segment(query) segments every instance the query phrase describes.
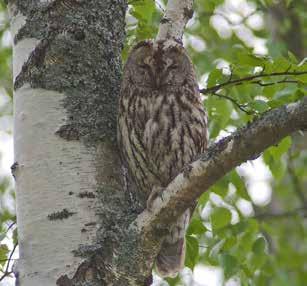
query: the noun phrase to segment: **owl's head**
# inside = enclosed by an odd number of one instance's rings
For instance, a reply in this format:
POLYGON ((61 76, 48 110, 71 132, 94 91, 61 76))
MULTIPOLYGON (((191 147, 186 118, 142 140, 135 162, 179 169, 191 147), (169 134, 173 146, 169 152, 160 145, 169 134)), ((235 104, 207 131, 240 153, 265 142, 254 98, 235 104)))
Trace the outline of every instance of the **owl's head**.
POLYGON ((174 43, 167 46, 167 42, 163 41, 156 43, 149 41, 145 41, 136 45, 131 52, 126 64, 125 69, 129 69, 133 76, 131 79, 136 85, 149 87, 153 89, 161 89, 170 86, 182 86, 190 77, 195 78, 193 66, 185 50, 180 43, 174 43))

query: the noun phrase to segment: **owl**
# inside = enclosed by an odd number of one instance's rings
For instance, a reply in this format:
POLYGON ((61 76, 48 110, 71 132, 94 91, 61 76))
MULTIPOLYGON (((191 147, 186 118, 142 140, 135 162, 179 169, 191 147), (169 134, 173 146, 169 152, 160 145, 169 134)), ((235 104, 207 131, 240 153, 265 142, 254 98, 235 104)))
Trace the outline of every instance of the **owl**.
MULTIPOLYGON (((163 191, 177 174, 200 153, 204 152, 208 143, 207 132, 207 117, 200 98, 198 86, 193 66, 186 51, 180 43, 169 44, 165 41, 154 42, 146 41, 138 44, 131 51, 124 68, 122 84, 120 93, 118 119, 118 142, 123 163, 127 168, 136 186, 137 192, 141 200, 147 201, 147 208, 153 207, 150 202, 158 195, 163 197, 163 191)), ((175 277, 184 265, 185 253, 185 232, 191 216, 192 209, 187 209, 174 224, 169 226, 170 231, 163 241, 160 251, 156 259, 156 269, 162 277, 175 277)))

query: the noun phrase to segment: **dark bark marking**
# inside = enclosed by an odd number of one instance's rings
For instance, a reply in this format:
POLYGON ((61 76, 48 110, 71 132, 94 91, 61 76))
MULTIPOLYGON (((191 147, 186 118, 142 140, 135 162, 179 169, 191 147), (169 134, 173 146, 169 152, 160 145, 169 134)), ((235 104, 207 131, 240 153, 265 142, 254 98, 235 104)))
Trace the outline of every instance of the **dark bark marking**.
POLYGON ((73 286, 73 284, 70 279, 69 279, 67 275, 63 275, 56 281, 56 285, 61 286, 73 286))
MULTIPOLYGON (((107 266, 104 260, 96 255, 80 264, 75 274, 71 279, 66 275, 61 275, 56 282, 57 286, 77 286, 86 285, 105 286, 112 285, 107 282, 110 281, 114 282, 115 280, 107 279, 106 275, 107 271, 107 266)), ((112 284, 113 285, 124 286, 124 284, 112 284)))
POLYGON ((14 83, 14 88, 15 90, 19 88, 26 82, 29 80, 30 72, 32 76, 33 76, 37 70, 44 62, 47 48, 48 48, 49 42, 46 38, 40 42, 32 52, 29 57, 27 61, 24 63, 20 72, 17 76, 14 83))
POLYGON ((66 125, 62 125, 55 133, 57 135, 62 138, 66 140, 72 141, 73 140, 79 140, 80 136, 79 132, 77 127, 76 127, 71 124, 64 124, 66 125))
POLYGON ((19 163, 18 162, 14 162, 10 168, 11 168, 11 173, 15 180, 16 176, 16 173, 18 169, 19 165, 19 163))
POLYGON ((98 223, 94 222, 90 222, 83 225, 87 226, 94 226, 98 223))
POLYGON ((75 212, 70 212, 66 209, 64 209, 61 211, 55 212, 51 214, 50 214, 47 216, 49 220, 53 221, 56 220, 60 220, 67 219, 71 216, 77 213, 75 212))
POLYGON ((95 194, 92 192, 82 192, 78 194, 78 197, 81 198, 96 198, 95 194))
POLYGON ((77 257, 85 257, 83 258, 94 256, 92 255, 96 254, 102 250, 102 247, 100 245, 96 244, 97 245, 93 244, 95 245, 79 245, 78 249, 77 250, 73 250, 72 253, 77 257))
POLYGON ((165 24, 170 22, 170 20, 168 18, 164 17, 160 20, 160 21, 161 24, 165 24))
POLYGON ((184 8, 184 15, 187 19, 191 19, 193 17, 193 13, 194 13, 193 9, 184 8))

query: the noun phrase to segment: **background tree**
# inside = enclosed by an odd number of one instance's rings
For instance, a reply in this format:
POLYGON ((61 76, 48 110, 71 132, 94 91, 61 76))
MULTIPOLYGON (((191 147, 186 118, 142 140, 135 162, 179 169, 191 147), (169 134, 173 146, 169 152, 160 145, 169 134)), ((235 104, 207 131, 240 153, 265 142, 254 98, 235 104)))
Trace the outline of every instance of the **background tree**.
MULTIPOLYGON (((291 138, 287 137, 279 144, 266 150, 256 161, 254 168, 241 167, 232 171, 212 186, 209 191, 202 195, 187 235, 187 251, 186 266, 198 273, 202 265, 218 266, 223 269, 223 281, 240 281, 244 285, 303 285, 306 278, 305 264, 307 252, 305 245, 306 233, 305 219, 306 211, 304 188, 306 181, 306 153, 303 149, 291 148, 291 138), (256 173, 266 169, 267 178, 250 176, 249 169, 256 173), (260 201, 255 194, 262 193, 268 199, 260 201)), ((249 123, 263 113, 300 99, 305 95, 306 74, 294 74, 307 72, 304 57, 306 34, 303 1, 281 1, 276 5, 275 1, 222 1, 196 0, 195 13, 186 31, 184 40, 198 72, 205 99, 204 103, 209 113, 210 135, 212 142, 232 131, 249 123), (265 25, 267 18, 277 24, 265 25)), ((65 93, 72 96, 67 98, 68 105, 73 102, 73 94, 80 98, 70 110, 69 124, 64 124, 60 134, 83 140, 69 141, 60 144, 76 144, 91 143, 91 148, 85 145, 89 155, 101 156, 112 165, 99 166, 100 170, 110 169, 114 162, 114 158, 105 154, 115 154, 111 147, 114 136, 114 125, 108 126, 107 120, 114 122, 114 98, 118 91, 119 78, 118 63, 122 37, 123 13, 118 17, 111 13, 108 17, 95 14, 90 3, 87 8, 92 14, 79 11, 74 1, 55 1, 42 6, 40 17, 53 25, 38 31, 34 29, 34 19, 27 22, 28 26, 15 41, 19 41, 33 33, 33 38, 41 37, 51 39, 52 45, 46 48, 43 41, 38 51, 48 50, 47 62, 29 62, 30 73, 26 71, 17 81, 20 85, 30 79, 32 86, 65 93), (99 47, 88 49, 89 39, 83 41, 84 33, 96 37, 107 34, 104 26, 109 28, 112 22, 116 44, 106 36, 99 43, 107 50, 99 47), (107 108, 110 118, 97 109, 95 128, 85 115, 91 114, 92 108, 97 106, 107 108), (107 68, 89 79, 81 80, 95 65, 98 71, 102 66, 107 68), (91 17, 101 25, 100 29, 89 25, 91 17), (80 89, 94 101, 88 101, 81 95, 80 89), (65 10, 65 24, 58 21, 62 15, 65 10), (55 80, 65 74, 69 80, 55 80), (100 99, 95 100, 94 94, 103 94, 100 99), (85 60, 93 63, 91 67, 84 65, 85 60), (62 34, 57 30, 67 34, 63 38, 55 36, 62 34), (60 44, 66 43, 63 50, 57 48, 60 44), (81 42, 85 43, 77 54, 81 42), (76 128, 68 129, 72 122, 76 128), (100 102, 109 97, 112 101, 100 102), (113 24, 115 18, 121 22, 113 24), (47 79, 49 72, 53 80, 47 79), (74 68, 67 71, 67 65, 74 68)), ((127 19, 127 35, 123 56, 125 60, 129 48, 139 40, 155 37, 166 3, 136 0, 129 3, 127 19)), ((101 176, 96 183, 103 188, 98 198, 89 198, 89 193, 79 191, 69 196, 73 204, 78 204, 82 193, 91 204, 96 200, 116 207, 112 211, 104 209, 98 216, 106 226, 114 223, 113 218, 122 219, 125 199, 119 187, 121 176, 116 172, 105 176, 101 176)), ((0 255, 4 276, 10 272, 8 240, 4 238, 12 233, 14 216, 8 207, 2 207, 0 220, 2 236, 0 255)), ((64 225, 56 220, 65 214, 79 226, 75 229, 81 230, 80 221, 70 208, 57 209, 51 204, 52 211, 44 210, 42 226, 46 224, 47 218, 54 223, 54 233, 64 234, 58 228, 64 225)), ((9 63, 9 51, 2 40, 1 53, 2 85, 5 89, 2 96, 11 98, 9 63)), ((187 268, 178 278, 167 280, 170 285, 198 285, 187 268)), ((100 232, 100 239, 112 249, 118 238, 110 239, 112 233, 120 236, 121 232, 111 228, 100 232)), ((81 183, 88 189, 89 168, 80 159, 72 156, 75 163, 87 179, 81 183)), ((30 1, 28 7, 20 1, 11 1, 18 4, 27 13, 35 13, 34 4, 30 1)), ((89 256, 98 249, 78 248, 84 256, 89 256)), ((3 201, 8 195, 10 187, 7 183, 2 186, 3 201)), ((4 17, 2 38, 7 37, 7 22, 4 17)), ((75 154, 84 154, 82 147, 76 147, 75 154)), ((41 227, 36 223, 34 228, 26 230, 30 233, 41 227)), ((7 104, 3 109, 6 114, 12 111, 7 104)), ((84 269, 95 269, 91 265, 83 264, 84 269)), ((106 6, 101 5, 101 13, 105 12, 106 6)), ((124 261, 118 261, 122 266, 126 270, 124 261)), ((116 2, 120 7, 125 7, 124 3, 116 2)), ((60 156, 71 156, 64 151, 60 156)), ((48 259, 48 253, 45 248, 43 253, 48 259)), ((54 169, 60 161, 54 160, 54 169)), ((117 226, 127 223, 117 221, 117 226)), ((295 142, 302 142, 299 135, 295 142)), ((43 199, 37 197, 38 205, 43 199)), ((65 282, 67 277, 63 276, 61 281, 65 282)), ((72 224, 67 218, 64 223, 72 224)), ((77 257, 75 263, 83 260, 77 257)), ((32 56, 35 60, 39 53, 32 56)), ((133 220, 132 214, 127 220, 133 220)), ((82 279, 77 275, 75 279, 82 279)))

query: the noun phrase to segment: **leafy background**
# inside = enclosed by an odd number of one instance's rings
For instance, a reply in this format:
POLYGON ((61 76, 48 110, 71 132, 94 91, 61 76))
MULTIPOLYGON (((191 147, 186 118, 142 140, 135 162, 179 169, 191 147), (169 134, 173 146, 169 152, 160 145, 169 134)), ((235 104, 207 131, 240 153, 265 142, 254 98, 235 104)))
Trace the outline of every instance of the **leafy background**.
MULTIPOLYGON (((154 285, 187 285, 191 286, 240 285, 305 286, 307 279, 307 169, 307 144, 306 135, 299 133, 285 139, 279 144, 270 148, 253 161, 241 165, 223 178, 201 197, 186 236, 187 246, 186 267, 176 278, 163 280, 155 275, 154 285)), ((209 116, 210 141, 213 142, 246 124, 262 113, 287 103, 296 101, 306 95, 307 66, 306 61, 307 21, 306 4, 305 0, 285 0, 281 1, 265 0, 195 0, 195 12, 187 27, 184 38, 184 43, 189 52, 196 69, 200 86, 203 91, 204 104, 209 116)), ((130 48, 140 40, 154 38, 165 7, 165 1, 139 0, 130 0, 127 16, 127 35, 123 58, 124 62, 130 48)), ((2 147, 12 131, 11 117, 12 111, 11 55, 9 43, 8 23, 4 4, 0 2, 0 137, 2 147)), ((7 261, 16 243, 16 236, 14 212, 12 207, 14 198, 12 180, 3 174, 0 178, 0 278, 4 286, 11 282, 10 274, 12 262, 8 265, 7 261)))

